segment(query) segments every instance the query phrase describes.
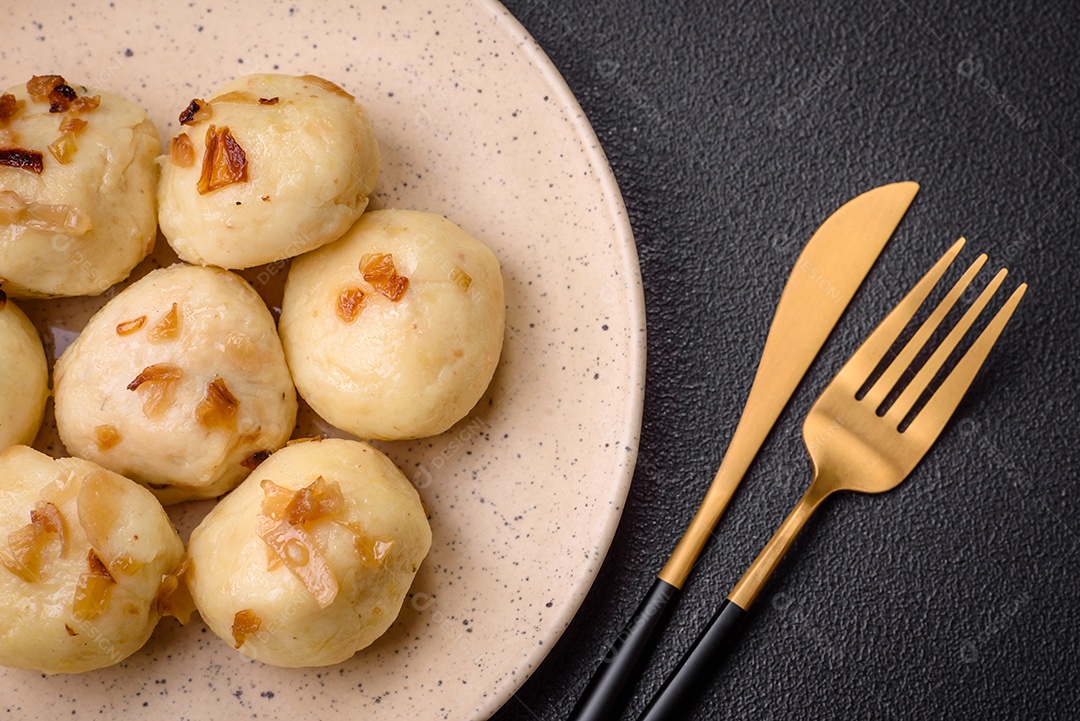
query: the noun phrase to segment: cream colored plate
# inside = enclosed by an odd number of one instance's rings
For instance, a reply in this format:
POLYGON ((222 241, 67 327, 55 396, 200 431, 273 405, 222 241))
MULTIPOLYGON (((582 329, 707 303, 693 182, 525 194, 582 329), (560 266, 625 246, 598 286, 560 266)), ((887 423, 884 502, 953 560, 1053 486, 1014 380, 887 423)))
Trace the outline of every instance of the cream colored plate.
MULTIPOLYGON (((471 415, 442 437, 382 446, 417 484, 432 516, 434 542, 400 618, 387 635, 343 665, 313 670, 277 669, 246 660, 194 620, 186 628, 166 619, 143 650, 112 669, 69 677, 0 669, 0 708, 11 718, 229 718, 484 719, 498 709, 537 666, 571 620, 598 570, 620 515, 636 456, 644 380, 644 311, 635 247, 621 198, 593 131, 557 71, 518 23, 496 2, 378 1, 155 3, 116 0, 93 11, 78 3, 6 2, 0 69, 4 88, 48 72, 123 95, 146 107, 166 139, 175 131, 179 110, 236 75, 264 71, 322 74, 357 95, 371 112, 384 154, 376 205, 441 212, 490 245, 501 261, 507 288, 508 320, 503 357, 491 389, 471 415)), ((44 332, 51 356, 62 350, 104 298, 20 303, 44 332)), ((285 264, 245 273, 274 306, 285 264)), ((184 536, 209 507, 195 503, 172 512, 184 536)), ((37 446, 54 454, 64 453, 51 428, 44 429, 37 446)), ((160 240, 158 252, 135 275, 174 259, 160 240)), ((307 413, 296 434, 327 430, 307 413)))

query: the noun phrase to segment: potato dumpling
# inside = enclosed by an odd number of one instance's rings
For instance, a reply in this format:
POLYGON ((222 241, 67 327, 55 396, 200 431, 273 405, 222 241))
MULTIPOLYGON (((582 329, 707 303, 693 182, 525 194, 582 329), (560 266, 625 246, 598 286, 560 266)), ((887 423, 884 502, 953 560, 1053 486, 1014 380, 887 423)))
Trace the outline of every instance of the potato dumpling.
POLYGON ((156 160, 161 150, 158 132, 144 110, 123 98, 95 89, 70 85, 59 75, 48 75, 35 78, 0 95, 0 278, 7 293, 15 297, 41 297, 97 295, 128 276, 132 269, 151 252, 156 236, 155 194, 158 175, 156 160))
POLYGON ((363 212, 378 177, 379 149, 366 110, 340 87, 319 77, 262 74, 243 77, 225 85, 209 100, 194 99, 180 115, 181 126, 164 160, 159 194, 161 230, 181 259, 193 263, 231 268, 245 268, 298 255, 340 237, 363 212))
POLYGON ((5 298, 4 292, 0 289, 0 366, 3 370, 0 374, 0 450, 11 445, 32 443, 42 423, 48 392, 48 370, 42 344, 36 330, 19 308, 5 298))
POLYGON ((268 451, 281 447, 294 429, 297 407, 296 396, 271 316, 258 294, 241 278, 224 270, 179 264, 152 272, 117 295, 94 316, 57 362, 53 378, 58 432, 69 451, 148 486, 163 504, 217 496, 233 488, 268 451))
POLYGON ((192 608, 181 580, 185 548, 162 507, 146 489, 89 461, 73 458, 53 459, 21 444, 0 452, 0 665, 57 673, 78 673, 118 663, 142 647, 163 615, 174 615, 186 622, 192 608))
POLYGON ((414 211, 384 210, 368 213, 339 241, 294 260, 287 281, 279 327, 286 355, 299 393, 326 421, 361 438, 398 439, 428 436, 443 432, 467 414, 486 390, 497 364, 504 334, 504 292, 498 261, 487 247, 442 216, 414 211))
POLYGON ((234 491, 219 503, 192 533, 189 545, 190 566, 187 578, 192 597, 204 621, 218 635, 246 655, 271 665, 290 667, 320 666, 342 662, 383 634, 394 621, 416 573, 431 544, 431 531, 419 496, 398 468, 384 455, 364 442, 336 439, 295 442, 270 456, 234 491))

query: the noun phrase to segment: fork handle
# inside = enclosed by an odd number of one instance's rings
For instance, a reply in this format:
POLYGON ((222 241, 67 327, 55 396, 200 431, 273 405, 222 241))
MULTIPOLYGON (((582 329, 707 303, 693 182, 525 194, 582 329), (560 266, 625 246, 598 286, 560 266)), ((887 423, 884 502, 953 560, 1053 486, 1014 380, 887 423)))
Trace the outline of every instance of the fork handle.
POLYGON ((638 721, 685 721, 703 685, 713 676, 719 661, 734 645, 738 633, 744 624, 747 612, 728 598, 721 606, 705 630, 682 660, 676 672, 670 676, 643 712, 638 721))
POLYGON ((569 721, 604 721, 617 718, 625 700, 626 692, 640 670, 641 660, 651 646, 667 610, 673 606, 681 590, 658 577, 629 621, 608 650, 569 717, 569 721))
POLYGON ((827 485, 819 484, 815 473, 815 479, 757 557, 736 584, 710 623, 643 712, 637 721, 682 721, 698 696, 703 684, 712 677, 720 659, 733 647, 738 631, 743 624, 747 611, 813 512, 830 493, 827 485))

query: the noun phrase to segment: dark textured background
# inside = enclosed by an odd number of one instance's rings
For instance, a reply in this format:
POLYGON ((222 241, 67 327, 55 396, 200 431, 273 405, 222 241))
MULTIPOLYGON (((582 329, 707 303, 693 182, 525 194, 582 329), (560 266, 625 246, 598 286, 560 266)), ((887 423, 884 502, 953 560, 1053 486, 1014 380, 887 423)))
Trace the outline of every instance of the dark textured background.
POLYGON ((596 129, 623 192, 638 244, 648 315, 648 373, 640 456, 626 510, 606 563, 580 612, 544 664, 495 718, 499 721, 565 719, 603 647, 612 639, 672 548, 719 462, 744 401, 776 300, 801 244, 837 205, 870 187, 907 178, 923 184, 916 202, 776 428, 717 529, 625 717, 632 719, 804 488, 810 476, 798 429, 812 400, 864 335, 953 239, 967 235, 966 262, 982 251, 1033 287, 949 429, 905 484, 884 496, 838 496, 812 521, 753 610, 750 626, 694 715, 698 719, 1080 718, 1080 619, 1077 388, 1080 377, 1077 218, 1080 177, 1080 6, 1075 3, 943 3, 926 0, 831 0, 809 3, 511 0, 507 3, 560 69, 596 129))

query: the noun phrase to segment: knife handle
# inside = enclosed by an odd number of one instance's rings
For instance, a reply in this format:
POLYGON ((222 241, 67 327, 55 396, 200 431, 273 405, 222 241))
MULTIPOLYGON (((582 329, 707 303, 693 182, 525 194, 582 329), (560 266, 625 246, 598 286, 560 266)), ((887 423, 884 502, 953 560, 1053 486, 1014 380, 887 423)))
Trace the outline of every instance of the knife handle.
POLYGON ((733 646, 747 614, 745 610, 730 600, 725 600, 708 626, 647 706, 637 721, 683 721, 687 718, 705 683, 712 678, 720 660, 733 646))
POLYGON ((651 647, 668 609, 673 607, 681 589, 658 578, 605 655, 570 715, 568 721, 606 721, 617 717, 626 700, 625 695, 640 670, 640 662, 645 654, 651 647))

